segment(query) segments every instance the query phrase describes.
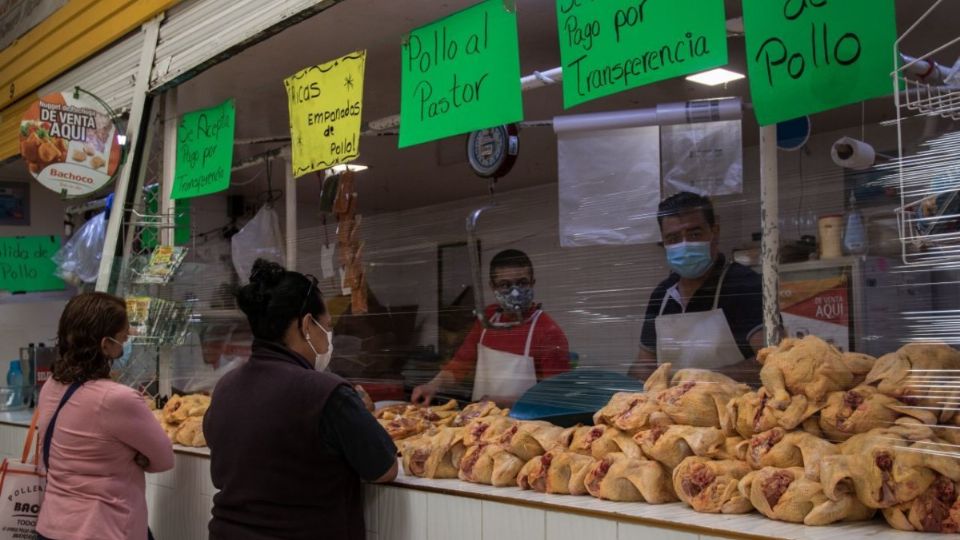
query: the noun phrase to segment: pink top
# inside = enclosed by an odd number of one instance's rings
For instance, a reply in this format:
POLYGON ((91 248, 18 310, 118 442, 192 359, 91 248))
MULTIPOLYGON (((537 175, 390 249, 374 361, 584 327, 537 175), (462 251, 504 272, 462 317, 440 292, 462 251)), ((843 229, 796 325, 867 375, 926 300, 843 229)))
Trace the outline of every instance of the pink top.
MULTIPOLYGON (((145 540, 147 536, 147 513, 144 469, 134 462, 137 452, 148 458, 150 465, 145 472, 161 472, 173 468, 174 456, 171 443, 140 395, 131 388, 104 379, 87 382, 74 393, 59 415, 52 438, 47 485, 37 527, 39 534, 58 540, 145 540)), ((50 420, 68 386, 51 379, 44 384, 39 398, 38 436, 43 437, 50 420)))

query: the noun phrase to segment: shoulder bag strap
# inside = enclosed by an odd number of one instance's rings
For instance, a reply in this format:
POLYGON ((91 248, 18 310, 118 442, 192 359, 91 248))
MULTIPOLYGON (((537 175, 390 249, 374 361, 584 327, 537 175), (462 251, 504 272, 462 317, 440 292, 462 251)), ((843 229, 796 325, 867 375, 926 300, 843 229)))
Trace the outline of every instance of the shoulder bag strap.
POLYGON ((58 416, 67 402, 83 383, 75 382, 68 387, 61 400, 47 427, 43 443, 43 452, 44 468, 49 471, 49 455, 52 437, 58 416))
POLYGON ((25 441, 21 461, 21 463, 26 464, 30 453, 36 431, 39 414, 39 408, 36 408, 33 413, 25 441))

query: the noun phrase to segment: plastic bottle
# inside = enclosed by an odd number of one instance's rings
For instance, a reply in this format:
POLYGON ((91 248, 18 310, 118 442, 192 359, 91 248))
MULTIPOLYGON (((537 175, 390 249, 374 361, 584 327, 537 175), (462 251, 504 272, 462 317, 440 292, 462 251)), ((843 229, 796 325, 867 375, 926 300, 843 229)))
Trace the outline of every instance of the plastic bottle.
POLYGON ((844 219, 845 226, 843 236, 843 241, 844 251, 849 255, 866 255, 868 248, 868 241, 865 222, 862 214, 857 207, 855 195, 851 192, 850 203, 844 219))
POLYGON ((10 364, 7 375, 7 386, 10 387, 11 393, 5 406, 9 409, 20 408, 24 405, 23 392, 24 379, 20 360, 12 360, 10 364))

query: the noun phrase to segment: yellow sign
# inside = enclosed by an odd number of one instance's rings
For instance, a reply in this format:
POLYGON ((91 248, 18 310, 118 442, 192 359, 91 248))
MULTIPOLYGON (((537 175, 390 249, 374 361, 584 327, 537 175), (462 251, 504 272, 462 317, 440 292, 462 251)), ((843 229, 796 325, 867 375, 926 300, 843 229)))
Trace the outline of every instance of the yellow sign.
POLYGON ((359 140, 361 121, 364 70, 367 51, 358 51, 324 64, 307 68, 284 80, 288 98, 292 144, 293 169, 294 175, 298 176, 355 160, 359 155, 359 140))

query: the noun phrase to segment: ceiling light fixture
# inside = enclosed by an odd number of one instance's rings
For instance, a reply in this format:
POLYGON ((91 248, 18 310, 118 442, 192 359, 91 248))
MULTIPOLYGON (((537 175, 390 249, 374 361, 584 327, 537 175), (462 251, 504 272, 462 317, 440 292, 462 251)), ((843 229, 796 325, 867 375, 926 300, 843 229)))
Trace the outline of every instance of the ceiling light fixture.
POLYGON ((715 69, 688 76, 685 78, 690 81, 709 86, 715 86, 746 78, 743 74, 720 68, 715 69))

